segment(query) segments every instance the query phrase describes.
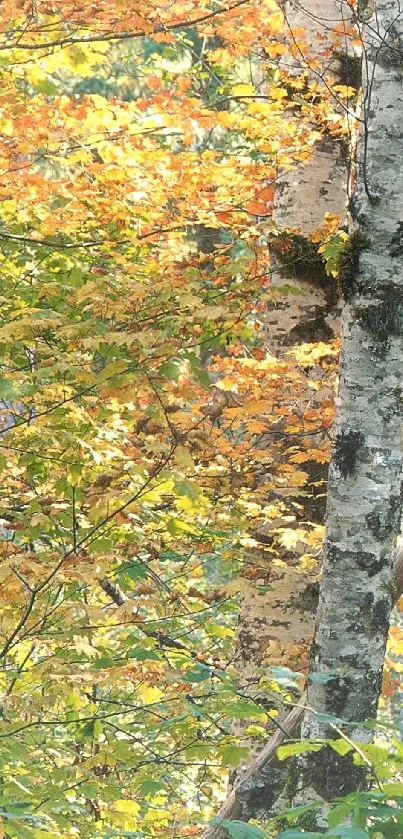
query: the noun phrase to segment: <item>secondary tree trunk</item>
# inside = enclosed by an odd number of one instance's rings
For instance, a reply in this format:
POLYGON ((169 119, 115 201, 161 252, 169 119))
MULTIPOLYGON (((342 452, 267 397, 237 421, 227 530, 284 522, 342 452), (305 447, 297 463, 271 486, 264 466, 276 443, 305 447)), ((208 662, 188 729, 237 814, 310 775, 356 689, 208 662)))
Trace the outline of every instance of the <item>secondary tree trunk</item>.
MULTIPOLYGON (((341 143, 330 136, 315 145, 307 159, 291 169, 279 171, 275 203, 275 223, 286 240, 289 229, 298 231, 298 249, 282 261, 278 257, 271 278, 273 298, 265 316, 264 333, 265 343, 269 351, 281 357, 298 344, 332 340, 338 334, 340 309, 334 280, 326 277, 321 259, 309 237, 322 223, 326 212, 333 213, 343 219, 346 213, 347 189, 347 160, 341 143), (281 288, 291 280, 301 292, 288 294, 281 288)), ((262 567, 263 581, 269 583, 270 590, 263 594, 253 586, 246 586, 240 617, 236 661, 243 690, 263 698, 256 675, 258 668, 280 665, 306 673, 309 661, 309 649, 314 630, 318 593, 319 557, 317 567, 301 569, 300 556, 308 549, 301 542, 297 548, 284 554, 285 562, 276 564, 267 559, 267 552, 256 553, 256 564, 262 567)), ((285 5, 284 40, 289 49, 283 68, 285 73, 300 77, 306 74, 309 81, 314 84, 319 76, 328 83, 340 73, 341 62, 339 54, 330 61, 329 54, 334 38, 333 27, 344 24, 337 0, 308 0, 306 7, 290 2, 285 5), (304 40, 310 47, 291 57, 295 32, 304 29, 304 40), (310 69, 314 61, 318 70, 317 74, 310 69)), ((291 527, 305 527, 307 521, 323 523, 325 486, 327 465, 311 461, 302 466, 309 476, 307 485, 301 488, 309 494, 297 498, 300 510, 291 527), (323 484, 316 490, 314 485, 323 480, 323 484)), ((315 393, 307 386, 305 406, 318 407, 333 399, 333 390, 329 395, 329 382, 315 393)), ((253 535, 263 543, 271 542, 271 530, 282 523, 274 520, 257 527, 253 535)), ((255 818, 260 810, 254 795, 249 808, 244 804, 244 812, 255 818)), ((241 721, 233 728, 248 745, 251 739, 243 735, 246 724, 241 721)), ((328 429, 324 429, 323 437, 312 438, 312 447, 320 448, 328 429)), ((320 378, 323 373, 320 369, 310 368, 307 378, 320 378)), ((233 783, 242 778, 242 765, 233 776, 233 783)), ((289 447, 300 444, 297 437, 288 441, 289 447)), ((289 406, 284 402, 285 413, 289 406)))

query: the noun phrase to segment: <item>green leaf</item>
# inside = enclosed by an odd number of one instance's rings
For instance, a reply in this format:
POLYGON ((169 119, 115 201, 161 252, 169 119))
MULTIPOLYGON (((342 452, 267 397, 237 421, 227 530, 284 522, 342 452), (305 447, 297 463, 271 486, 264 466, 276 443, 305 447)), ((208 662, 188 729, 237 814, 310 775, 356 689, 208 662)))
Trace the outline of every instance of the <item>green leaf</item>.
POLYGON ((180 374, 180 366, 178 362, 171 361, 167 361, 159 368, 159 372, 166 378, 171 381, 178 381, 180 374))
POLYGON ((348 817, 352 810, 353 806, 351 800, 347 800, 340 803, 331 809, 328 814, 328 824, 331 829, 337 826, 348 817))
POLYGON ((215 638, 223 639, 229 637, 233 637, 235 633, 233 629, 219 624, 214 623, 210 623, 206 628, 209 635, 215 638))
POLYGON ((335 752, 342 756, 346 755, 349 752, 353 749, 353 746, 344 739, 343 738, 336 740, 330 740, 328 744, 335 752))
POLYGON ((18 397, 19 392, 9 380, 5 379, 0 379, 0 400, 5 402, 10 401, 18 397))
POLYGON ((201 682, 209 678, 211 674, 211 669, 205 665, 200 664, 188 671, 180 677, 184 682, 201 682))
POLYGON ((166 550, 160 553, 159 560, 161 561, 182 562, 184 561, 184 557, 183 555, 170 550, 166 550))
POLYGON ((148 660, 161 661, 161 653, 157 650, 138 647, 137 648, 130 650, 128 654, 128 658, 137 660, 142 661, 148 660))
POLYGON ((319 713, 315 713, 315 721, 320 722, 327 724, 334 724, 339 726, 346 724, 346 720, 342 718, 329 714, 321 713, 317 712, 319 713))
POLYGON ((109 831, 102 833, 103 839, 143 839, 144 834, 137 831, 124 831, 121 830, 117 831, 109 831))
POLYGON ((283 760, 288 757, 298 755, 307 752, 318 752, 323 748, 324 744, 313 743, 305 742, 295 742, 278 747, 277 751, 277 755, 279 760, 283 760))
POLYGON ((226 829, 231 839, 264 839, 265 834, 260 828, 242 821, 222 819, 217 817, 212 820, 211 824, 217 824, 226 829))
POLYGON ((111 548, 112 543, 111 540, 105 537, 99 537, 93 540, 88 548, 89 554, 100 553, 107 553, 111 548))
POLYGON ((199 743, 198 745, 197 743, 187 748, 186 753, 188 759, 194 758, 198 759, 202 759, 208 758, 211 753, 211 747, 207 744, 199 743))
POLYGON ((95 721, 94 719, 93 730, 93 736, 95 740, 103 734, 104 726, 102 721, 98 719, 96 719, 95 721))
POLYGON ((197 535, 197 531, 196 529, 180 519, 171 518, 167 523, 166 527, 169 533, 174 536, 183 535, 183 533, 188 533, 193 535, 197 535))
POLYGON ((194 352, 190 351, 183 352, 183 356, 188 362, 192 372, 196 379, 201 384, 206 386, 210 384, 210 379, 209 375, 206 371, 201 365, 200 360, 194 352))
POLYGON ((179 496, 184 496, 190 498, 194 500, 198 498, 199 493, 196 487, 188 481, 184 480, 175 480, 175 489, 179 496))
POLYGON ((134 582, 140 581, 146 579, 149 575, 148 569, 144 565, 143 563, 133 560, 132 562, 123 564, 119 567, 117 571, 118 575, 123 574, 127 575, 130 579, 134 582))
POLYGON ((82 477, 83 473, 83 468, 81 464, 75 463, 77 464, 72 464, 67 467, 67 479, 68 483, 72 486, 76 486, 80 481, 82 477))
POLYGON ((159 781, 156 781, 150 778, 146 778, 143 782, 141 786, 141 790, 142 794, 146 795, 153 795, 165 789, 165 784, 159 781))
POLYGON ((318 684, 325 684, 334 679, 336 674, 334 673, 317 673, 313 672, 308 676, 308 680, 313 683, 318 684))
POLYGON ((282 679, 288 679, 294 682, 301 678, 301 673, 293 671, 287 667, 281 666, 271 666, 269 669, 269 676, 273 676, 273 678, 277 680, 282 679))
POLYGON ((238 767, 241 762, 243 758, 247 758, 250 753, 250 749, 248 747, 244 747, 230 744, 228 745, 220 746, 217 751, 222 759, 222 764, 225 766, 238 767))
POLYGON ((102 657, 95 659, 92 665, 93 669, 97 671, 104 669, 108 669, 116 666, 116 659, 110 657, 102 656, 102 657))
POLYGON ((252 718, 256 720, 265 721, 267 720, 267 716, 266 712, 251 701, 245 700, 240 700, 228 703, 224 707, 224 713, 231 717, 235 717, 237 719, 245 719, 252 718))
POLYGON ((319 800, 303 805, 297 805, 288 809, 284 813, 285 818, 289 821, 293 821, 297 817, 307 812, 311 812, 315 809, 322 808, 323 806, 323 801, 319 800))

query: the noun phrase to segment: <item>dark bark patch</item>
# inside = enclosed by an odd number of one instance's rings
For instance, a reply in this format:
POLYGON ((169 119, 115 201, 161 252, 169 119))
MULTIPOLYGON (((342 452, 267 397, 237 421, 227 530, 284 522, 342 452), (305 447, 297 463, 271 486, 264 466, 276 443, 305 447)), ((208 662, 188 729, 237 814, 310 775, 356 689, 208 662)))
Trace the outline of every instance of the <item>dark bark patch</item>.
POLYGON ((352 753, 342 756, 338 754, 329 746, 325 746, 320 752, 307 754, 304 760, 303 779, 304 786, 312 786, 320 798, 329 801, 339 796, 354 793, 358 790, 366 787, 366 781, 367 767, 354 766, 352 753))
POLYGON ((381 42, 380 47, 377 51, 377 61, 380 66, 386 69, 397 71, 402 66, 402 36, 398 26, 396 26, 392 23, 388 27, 385 35, 381 42))
POLYGON ((373 672, 370 668, 368 671, 367 678, 368 682, 371 686, 371 690, 369 700, 369 706, 367 714, 367 718, 375 718, 377 713, 378 705, 378 699, 381 692, 383 676, 382 669, 381 671, 373 672))
POLYGON ((319 597, 319 581, 315 582, 309 582, 304 589, 299 595, 292 598, 292 606, 295 611, 308 611, 316 615, 316 613, 319 597))
POLYGON ((341 654, 340 657, 340 662, 353 666, 356 665, 357 661, 357 655, 353 654, 341 654))
POLYGON ((282 627, 286 629, 289 629, 291 625, 291 622, 286 620, 282 621, 278 620, 272 620, 271 622, 271 626, 276 627, 282 627))
POLYGON ((362 71, 362 63, 361 56, 352 55, 343 51, 336 51, 335 56, 339 64, 338 73, 340 84, 353 87, 357 89, 361 87, 362 71))
POLYGON ((320 647, 316 641, 314 637, 311 643, 311 647, 310 654, 311 662, 314 662, 318 656, 320 652, 320 647))
POLYGON ((336 436, 334 447, 333 461, 343 478, 346 478, 354 473, 356 466, 358 452, 364 440, 363 436, 360 432, 349 429, 345 429, 336 436))
POLYGON ((314 317, 299 323, 291 329, 286 340, 282 342, 284 346, 290 346, 298 343, 313 342, 321 341, 326 342, 334 338, 334 333, 325 320, 324 311, 318 310, 318 314, 314 317))
POLYGON ((403 309, 401 292, 397 293, 391 284, 384 295, 379 299, 373 303, 358 308, 356 313, 358 322, 365 331, 370 334, 374 342, 373 347, 373 352, 382 359, 388 350, 391 336, 400 336, 403 330, 403 309))
POLYGON ((337 301, 338 294, 336 282, 326 273, 325 264, 319 251, 319 245, 304 235, 288 231, 284 232, 273 238, 270 243, 270 249, 275 256, 284 277, 303 280, 323 289, 325 293, 328 304, 333 306, 337 301))
POLYGON ((280 263, 282 272, 285 277, 308 280, 312 281, 319 285, 327 285, 329 281, 321 255, 318 251, 318 245, 303 235, 286 231, 273 239, 271 243, 271 249, 280 263))
MULTIPOLYGON (((385 634, 389 627, 389 620, 390 616, 391 602, 387 596, 374 601, 374 596, 372 592, 367 592, 363 599, 359 613, 354 616, 354 621, 346 627, 347 633, 367 637, 369 633, 372 638, 379 633, 385 634)), ((350 660, 350 664, 355 665, 358 663, 358 657, 355 655, 341 657, 346 664, 350 660)))
POLYGON ((268 813, 283 790, 287 779, 287 761, 279 768, 271 764, 260 771, 258 775, 240 783, 236 795, 242 809, 242 814, 243 818, 263 818, 268 813))
POLYGON ((338 280, 342 296, 345 301, 349 301, 356 294, 359 289, 358 282, 358 276, 359 258, 361 251, 370 246, 370 241, 360 228, 357 228, 349 237, 339 257, 338 264, 338 280))
POLYGON ((355 553, 355 561, 358 568, 363 571, 367 572, 369 578, 371 578, 381 571, 384 566, 384 562, 383 558, 379 559, 378 560, 377 556, 369 552, 360 551, 360 552, 355 553))
POLYGON ((390 612, 391 606, 390 599, 386 598, 382 598, 374 603, 372 610, 372 623, 374 631, 379 630, 383 632, 388 629, 389 625, 390 612))
POLYGON ((391 239, 390 248, 389 252, 391 257, 395 257, 397 258, 403 256, 403 222, 399 221, 397 227, 397 228, 391 239))
POLYGON ((398 386, 394 389, 393 393, 395 405, 395 411, 397 416, 403 416, 403 392, 402 387, 398 386))
POLYGON ((385 423, 389 423, 391 419, 403 416, 403 395, 402 388, 398 386, 391 390, 391 394, 392 398, 388 407, 383 410, 383 415, 385 423))
POLYGON ((238 634, 238 642, 240 649, 244 651, 249 650, 255 646, 256 646, 256 640, 253 634, 245 629, 241 629, 238 634))
POLYGON ((340 717, 343 717, 345 708, 348 701, 350 689, 347 679, 344 677, 338 676, 330 679, 326 684, 326 690, 325 709, 327 713, 340 717))
POLYGON ((364 597, 363 608, 373 607, 372 606, 374 602, 374 596, 373 592, 368 591, 369 592, 366 592, 364 597))
POLYGON ((337 564, 343 557, 343 552, 335 545, 327 543, 325 547, 325 550, 329 563, 337 564))
POLYGON ((401 499, 397 496, 392 496, 389 501, 388 509, 384 510, 372 511, 366 515, 365 520, 369 530, 375 538, 382 540, 392 533, 398 533, 400 528, 401 510, 401 499))

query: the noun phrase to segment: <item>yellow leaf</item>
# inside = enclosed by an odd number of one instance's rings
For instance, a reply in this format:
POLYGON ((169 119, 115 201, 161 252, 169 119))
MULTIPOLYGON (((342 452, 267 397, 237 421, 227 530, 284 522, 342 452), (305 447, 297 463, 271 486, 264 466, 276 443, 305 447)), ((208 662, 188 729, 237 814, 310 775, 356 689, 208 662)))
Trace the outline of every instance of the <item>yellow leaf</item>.
POLYGON ((125 814, 135 818, 139 814, 140 807, 135 801, 131 800, 122 799, 118 799, 110 805, 112 809, 117 812, 125 814))
POLYGON ((153 824, 151 825, 156 826, 168 826, 171 815, 168 811, 159 810, 155 809, 149 809, 146 813, 144 819, 145 823, 153 824))
POLYGON ((226 376, 215 383, 216 387, 222 390, 227 391, 238 392, 238 382, 237 378, 230 376, 226 376))
POLYGON ((242 83, 235 85, 232 89, 232 94, 235 96, 250 96, 255 94, 255 87, 251 84, 242 83))
POLYGON ((305 553, 300 558, 300 565, 302 570, 307 571, 313 571, 317 568, 318 564, 318 559, 311 554, 305 553))
POLYGON ((272 88, 270 91, 270 95, 272 99, 276 101, 280 101, 288 96, 287 90, 284 88, 281 87, 277 88, 272 88))
POLYGON ((239 539, 239 543, 244 547, 250 548, 254 548, 259 546, 259 542, 258 542, 253 538, 249 536, 245 535, 246 536, 241 536, 239 539))
POLYGON ((150 704, 159 701, 163 696, 163 692, 158 688, 154 686, 144 685, 139 685, 138 692, 145 704, 150 704))

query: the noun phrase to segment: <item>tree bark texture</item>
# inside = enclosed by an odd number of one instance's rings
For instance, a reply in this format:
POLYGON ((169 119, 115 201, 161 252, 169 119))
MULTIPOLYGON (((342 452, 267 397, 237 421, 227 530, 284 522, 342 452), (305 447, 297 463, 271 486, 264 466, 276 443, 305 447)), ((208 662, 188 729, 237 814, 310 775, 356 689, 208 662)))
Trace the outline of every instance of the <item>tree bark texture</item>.
MULTIPOLYGON (((372 10, 367 9, 363 23, 364 57, 363 102, 353 212, 354 229, 345 256, 341 280, 345 300, 339 393, 337 401, 334 448, 329 476, 325 555, 312 657, 312 670, 329 678, 309 685, 308 704, 318 712, 333 715, 351 723, 350 736, 365 742, 371 734, 359 722, 375 716, 380 689, 394 583, 395 544, 401 528, 403 323, 403 169, 401 159, 403 143, 403 14, 399 2, 378 2, 372 10)), ((316 795, 329 797, 356 789, 357 779, 351 771, 341 772, 327 762, 328 755, 323 751, 307 762, 313 770, 309 779, 316 795)), ((314 713, 305 713, 302 733, 308 737, 329 736, 329 728, 314 713)))

